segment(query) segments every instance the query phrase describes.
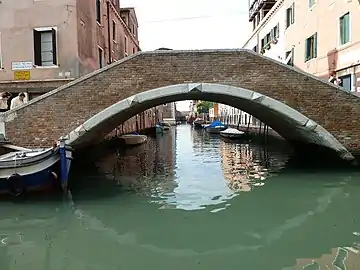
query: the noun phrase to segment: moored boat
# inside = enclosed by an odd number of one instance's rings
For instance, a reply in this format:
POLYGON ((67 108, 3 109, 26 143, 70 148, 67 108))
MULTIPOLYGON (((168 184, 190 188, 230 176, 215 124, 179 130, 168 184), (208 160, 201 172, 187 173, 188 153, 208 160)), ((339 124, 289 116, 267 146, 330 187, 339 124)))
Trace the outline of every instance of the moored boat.
POLYGON ((245 133, 236 129, 232 128, 227 128, 226 130, 220 131, 220 136, 227 139, 238 139, 242 137, 245 133))
POLYGON ((210 133, 215 134, 219 134, 221 130, 222 131, 226 129, 226 126, 221 122, 216 120, 211 123, 211 124, 204 127, 207 132, 210 133))
POLYGON ((165 122, 161 122, 160 125, 160 127, 161 125, 164 131, 168 131, 170 129, 171 125, 170 124, 165 122))
POLYGON ((205 122, 205 120, 200 118, 196 118, 193 122, 194 129, 195 128, 202 128, 202 126, 205 122))
POLYGON ((13 196, 19 196, 29 192, 46 189, 46 188, 54 186, 66 186, 67 183, 62 183, 60 177, 60 173, 66 173, 68 176, 72 158, 72 148, 65 148, 66 168, 66 172, 61 172, 61 155, 60 146, 38 149, 29 149, 16 147, 18 150, 0 156, 0 194, 9 194, 13 196))
POLYGON ((145 143, 147 141, 147 137, 146 135, 142 135, 135 133, 133 134, 127 134, 120 137, 120 139, 124 140, 124 143, 127 145, 139 145, 145 143))

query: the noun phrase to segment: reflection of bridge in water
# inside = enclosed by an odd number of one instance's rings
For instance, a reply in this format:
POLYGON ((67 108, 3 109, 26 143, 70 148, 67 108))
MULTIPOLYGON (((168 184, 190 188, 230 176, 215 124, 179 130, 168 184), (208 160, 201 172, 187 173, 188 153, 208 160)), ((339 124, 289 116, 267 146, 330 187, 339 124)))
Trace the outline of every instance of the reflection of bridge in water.
MULTIPOLYGON (((30 204, 17 214, 6 205, 1 206, 0 232, 15 236, 22 231, 24 247, 15 242, 10 245, 0 246, 0 270, 30 269, 47 270, 54 265, 61 265, 70 270, 91 268, 116 270, 119 265, 127 269, 143 269, 144 261, 150 269, 165 269, 165 265, 180 265, 188 269, 198 269, 197 261, 201 262, 202 269, 218 269, 227 264, 238 268, 275 270, 304 269, 309 270, 326 264, 331 270, 343 269, 339 266, 343 260, 350 270, 358 270, 360 264, 356 246, 359 236, 352 233, 359 231, 360 215, 353 208, 358 203, 359 185, 353 181, 360 176, 356 173, 295 174, 285 170, 277 172, 286 161, 286 157, 277 156, 277 152, 269 153, 270 158, 265 161, 263 149, 250 145, 228 144, 213 136, 193 131, 192 135, 193 145, 184 145, 182 140, 176 141, 176 152, 174 137, 165 136, 137 149, 128 150, 126 156, 118 157, 122 162, 115 162, 116 153, 103 158, 97 162, 100 177, 95 181, 88 182, 94 173, 85 171, 81 177, 83 183, 74 194, 76 210, 58 209, 61 205, 30 204), (201 163, 188 164, 192 161, 214 162, 205 168, 222 166, 221 170, 208 172, 207 178, 218 178, 223 173, 230 188, 236 191, 254 190, 254 192, 236 192, 237 196, 228 197, 222 202, 215 201, 196 211, 173 210, 163 198, 183 184, 178 182, 178 177, 184 177, 182 167, 200 170, 201 163), (140 193, 119 193, 114 191, 114 181, 139 186, 140 193), (175 156, 188 151, 192 153, 199 159, 175 156), (223 211, 212 213, 213 209, 226 205, 230 205, 223 211), (102 189, 112 190, 105 196, 98 196, 102 189), (233 188, 232 182, 240 182, 241 189, 233 188), (142 179, 149 179, 149 185, 141 186, 142 179), (253 190, 258 182, 267 183, 253 190), (84 185, 92 185, 90 192, 84 185), (148 203, 157 199, 158 204, 148 203), (33 268, 28 264, 34 259, 33 268), (112 183, 105 188, 104 182, 112 183), (15 259, 18 265, 12 264, 15 259)), ((186 177, 197 173, 192 170, 186 177)))

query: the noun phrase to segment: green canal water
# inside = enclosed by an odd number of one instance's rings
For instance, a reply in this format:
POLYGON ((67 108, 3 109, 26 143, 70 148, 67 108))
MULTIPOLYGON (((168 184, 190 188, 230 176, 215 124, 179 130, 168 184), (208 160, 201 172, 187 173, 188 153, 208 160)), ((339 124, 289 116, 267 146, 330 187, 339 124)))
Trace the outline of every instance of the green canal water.
POLYGON ((235 269, 258 270, 319 269, 323 270, 360 269, 360 259, 358 243, 360 243, 360 173, 351 171, 305 169, 289 162, 289 151, 275 146, 267 149, 255 145, 227 143, 216 136, 193 130, 188 125, 179 125, 160 138, 151 139, 144 145, 124 151, 118 150, 103 152, 101 156, 73 168, 72 180, 72 196, 65 201, 54 197, 28 199, 26 203, 0 202, 0 270, 113 270, 117 269, 128 270, 202 270, 235 269))

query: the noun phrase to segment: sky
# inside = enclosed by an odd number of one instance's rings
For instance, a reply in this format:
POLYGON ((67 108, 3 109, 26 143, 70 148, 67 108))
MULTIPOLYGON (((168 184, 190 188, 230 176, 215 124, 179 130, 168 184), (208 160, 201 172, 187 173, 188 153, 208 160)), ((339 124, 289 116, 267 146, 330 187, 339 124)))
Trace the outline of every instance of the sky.
MULTIPOLYGON (((136 11, 139 25, 139 36, 140 46, 143 51, 153 50, 164 47, 176 50, 205 49, 241 48, 245 42, 250 32, 248 21, 248 0, 140 0, 120 0, 121 7, 134 7, 136 11)), ((177 103, 177 109, 183 111, 189 109, 189 102, 183 101, 177 103)))

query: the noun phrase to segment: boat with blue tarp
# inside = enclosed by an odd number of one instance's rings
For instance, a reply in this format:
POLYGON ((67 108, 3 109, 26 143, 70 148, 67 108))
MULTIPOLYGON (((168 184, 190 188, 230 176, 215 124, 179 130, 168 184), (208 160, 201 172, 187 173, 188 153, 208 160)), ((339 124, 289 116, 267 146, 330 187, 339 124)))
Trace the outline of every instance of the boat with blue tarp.
POLYGON ((219 134, 221 130, 222 131, 225 130, 227 127, 221 122, 217 120, 213 121, 210 125, 207 125, 204 127, 207 132, 210 133, 215 134, 219 134))

